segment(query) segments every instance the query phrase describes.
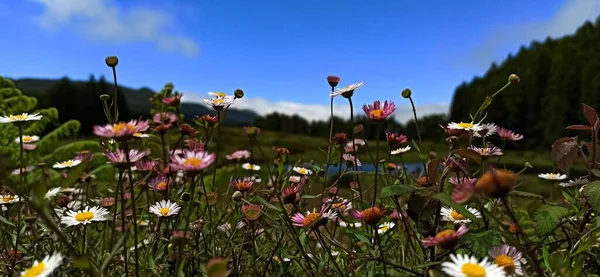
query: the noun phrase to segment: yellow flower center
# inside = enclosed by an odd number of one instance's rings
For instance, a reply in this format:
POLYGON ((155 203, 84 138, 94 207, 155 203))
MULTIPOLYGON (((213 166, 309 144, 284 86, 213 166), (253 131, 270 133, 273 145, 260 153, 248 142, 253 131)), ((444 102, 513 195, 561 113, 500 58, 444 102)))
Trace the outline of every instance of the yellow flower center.
POLYGON ((24 136, 23 138, 23 142, 25 143, 32 142, 33 140, 33 138, 29 136, 24 136))
POLYGON ((337 209, 341 210, 345 210, 347 207, 347 205, 343 202, 339 202, 341 203, 334 203, 332 206, 337 209))
POLYGON ((451 218, 456 221, 460 220, 464 220, 465 218, 465 216, 459 213, 455 210, 452 210, 452 211, 450 215, 451 218))
POLYGON ((228 96, 224 93, 220 92, 215 92, 215 94, 214 95, 218 97, 223 97, 228 96))
POLYGON ((16 198, 12 195, 5 195, 2 197, 2 201, 5 203, 9 202, 15 199, 16 198))
POLYGON ((156 185, 157 190, 162 190, 166 189, 167 185, 167 183, 165 182, 160 182, 160 183, 156 185))
POLYGON ((75 220, 79 222, 88 221, 94 218, 94 213, 88 211, 86 212, 81 212, 75 215, 75 220))
POLYGON ((168 207, 164 207, 160 209, 159 208, 159 213, 164 216, 167 216, 170 211, 170 208, 168 207))
POLYGON ((202 160, 194 157, 192 157, 187 159, 186 159, 183 164, 189 166, 195 167, 199 167, 203 162, 202 160))
POLYGON ((38 276, 43 272, 46 267, 45 263, 41 262, 37 264, 25 271, 21 277, 33 277, 38 276))
POLYGON ((300 174, 307 174, 307 170, 304 168, 299 168, 298 171, 300 174))
POLYGON ((25 120, 27 117, 24 115, 11 115, 10 114, 9 119, 15 121, 25 120))
POLYGON ((550 173, 548 176, 549 179, 558 179, 559 175, 554 173, 550 173))
POLYGON ((320 213, 312 212, 314 213, 308 213, 310 214, 306 215, 303 221, 303 225, 306 227, 310 226, 322 217, 320 213))
POLYGON ((518 231, 518 225, 516 224, 511 224, 508 229, 509 231, 510 232, 514 234, 516 234, 518 231))
POLYGON ((248 182, 240 181, 242 182, 238 182, 236 185, 237 190, 242 191, 246 191, 250 189, 250 186, 248 182))
POLYGON ((141 137, 144 135, 141 133, 134 133, 133 136, 137 137, 141 137))
POLYGON ((220 98, 214 98, 216 99, 212 99, 213 106, 214 105, 219 106, 224 104, 224 100, 220 98))
POLYGON ((113 125, 112 130, 114 133, 118 133, 124 131, 122 130, 126 129, 130 131, 133 131, 135 128, 135 126, 131 124, 127 123, 120 123, 113 125))
POLYGON ((74 165, 74 161, 70 160, 68 161, 61 162, 61 165, 66 166, 72 166, 74 165))
POLYGON ((474 127, 474 124, 472 123, 467 123, 461 122, 457 124, 457 126, 463 129, 469 129, 474 127))
POLYGON ((445 230, 440 232, 436 234, 435 238, 438 239, 443 239, 449 237, 455 236, 456 234, 457 233, 453 230, 449 229, 450 230, 445 230))
POLYGON ((485 269, 481 266, 477 264, 469 263, 465 263, 461 268, 462 273, 467 277, 485 277, 486 273, 485 269))
POLYGON ((510 274, 514 273, 516 268, 515 265, 514 261, 510 256, 506 255, 500 255, 495 258, 495 264, 500 267, 503 267, 506 272, 510 274))
POLYGON ((391 228, 387 225, 383 225, 378 229, 383 232, 386 232, 391 228))
POLYGON ((380 109, 377 109, 370 111, 370 113, 369 113, 371 118, 376 119, 381 119, 384 112, 384 111, 380 109))

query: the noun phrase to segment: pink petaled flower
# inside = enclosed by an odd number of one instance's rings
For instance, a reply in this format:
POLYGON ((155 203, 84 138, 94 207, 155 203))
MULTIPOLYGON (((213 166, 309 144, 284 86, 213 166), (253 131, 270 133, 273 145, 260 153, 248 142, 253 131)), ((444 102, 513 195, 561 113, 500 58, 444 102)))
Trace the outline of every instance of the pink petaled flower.
POLYGON ((203 143, 195 141, 196 140, 190 139, 186 139, 184 143, 187 148, 192 151, 204 151, 205 147, 205 146, 203 143))
POLYGON ((498 156, 503 155, 503 153, 501 149, 497 147, 493 146, 489 147, 480 147, 470 146, 467 148, 476 152, 480 155, 485 157, 494 156, 498 156))
POLYGON ((338 212, 340 213, 344 213, 349 212, 352 208, 352 204, 350 200, 339 197, 337 197, 333 199, 332 198, 324 199, 324 206, 329 207, 333 210, 338 212))
POLYGON ((320 211, 313 210, 313 212, 308 212, 307 210, 306 215, 299 212, 292 216, 291 220, 293 225, 297 227, 301 227, 306 228, 317 227, 326 224, 328 220, 335 220, 337 217, 337 212, 331 210, 327 210, 323 206, 320 211))
POLYGON ((467 202, 474 196, 475 192, 475 184, 477 180, 476 178, 462 178, 458 180, 457 181, 455 177, 455 181, 457 183, 453 183, 453 180, 448 180, 452 183, 455 184, 452 194, 452 200, 459 204, 463 204, 467 202))
POLYGON ((37 146, 34 144, 24 143, 23 146, 23 150, 25 150, 29 151, 34 150, 37 146))
POLYGON ((174 113, 170 112, 159 112, 161 113, 157 113, 153 116, 152 120, 154 123, 166 125, 167 127, 171 127, 171 124, 177 120, 177 116, 174 113))
POLYGON ((496 130, 497 134, 499 135, 502 140, 507 141, 517 141, 523 139, 523 135, 515 133, 512 131, 508 129, 502 127, 498 127, 496 130))
POLYGON ((252 126, 244 126, 243 129, 245 133, 249 136, 256 136, 260 134, 261 130, 260 128, 252 126))
POLYGON ((330 86, 332 87, 336 87, 340 81, 342 79, 338 76, 337 76, 329 75, 331 76, 327 76, 327 80, 330 86))
POLYGON ((176 155, 172 156, 171 159, 172 160, 171 167, 176 170, 181 170, 191 172, 195 172, 200 171, 206 168, 212 164, 216 158, 215 154, 210 153, 203 151, 192 151, 184 150, 183 157, 176 155))
POLYGON ((438 233, 437 233, 435 237, 430 237, 421 240, 421 244, 426 247, 440 246, 446 249, 452 249, 456 244, 461 236, 468 232, 469 228, 465 225, 461 225, 457 231, 450 229, 444 230, 438 233))
POLYGON ((385 133, 387 142, 390 147, 394 148, 402 144, 407 142, 407 136, 398 133, 394 133, 386 130, 385 133))
POLYGON ((368 117, 373 120, 384 120, 394 112, 396 108, 394 103, 391 101, 388 102, 386 99, 382 107, 379 100, 377 100, 372 105, 370 104, 366 105, 368 104, 363 105, 363 110, 368 117))
POLYGON ((299 202, 300 198, 299 192, 301 189, 303 185, 302 183, 298 184, 292 184, 289 186, 283 189, 282 193, 282 197, 284 204, 294 204, 298 202, 299 202))
POLYGON ((179 105, 181 99, 183 95, 184 94, 179 94, 169 97, 167 97, 162 100, 165 105, 174 106, 179 105))
POLYGON ((384 214, 382 210, 378 207, 371 207, 360 211, 356 210, 352 211, 352 216, 357 219, 362 220, 366 223, 372 225, 377 225, 384 216, 384 214))
POLYGON ((365 139, 355 138, 353 141, 347 142, 344 148, 344 151, 348 153, 353 153, 357 152, 360 146, 364 146, 366 144, 364 140, 365 139), (354 149, 353 147, 354 145, 354 149))
POLYGON ((151 180, 149 184, 148 185, 150 189, 157 191, 163 191, 167 189, 170 184, 170 180, 164 176, 160 176, 151 180))
POLYGON ((251 153, 249 151, 245 150, 238 150, 229 155, 225 155, 228 160, 235 160, 239 161, 242 159, 248 159, 251 155, 251 153))
POLYGON ((234 189, 241 192, 246 192, 251 190, 254 184, 254 180, 253 179, 249 177, 246 177, 242 179, 233 180, 230 182, 234 189))
POLYGON ((348 164, 352 165, 353 167, 356 162, 356 166, 360 167, 362 165, 360 160, 357 159, 354 155, 347 153, 346 153, 342 155, 343 160, 348 164))
POLYGON ((501 245, 503 246, 493 248, 489 250, 488 254, 494 259, 494 263, 499 267, 502 267, 506 273, 510 276, 523 276, 523 272, 522 268, 525 263, 526 265, 526 260, 521 253, 515 247, 507 245, 501 245))
POLYGON ((390 219, 393 220, 398 220, 402 219, 402 214, 396 209, 394 209, 392 213, 389 216, 390 219))
POLYGON ((83 150, 76 153, 75 157, 72 159, 76 160, 85 161, 91 160, 94 158, 95 154, 87 150, 83 150))
POLYGON ((103 126, 93 126, 93 133, 98 136, 107 138, 111 138, 119 140, 129 139, 136 133, 140 133, 146 131, 149 126, 149 122, 145 120, 132 120, 128 122, 121 122, 114 124, 110 124, 103 126))
MULTIPOLYGON (((125 152, 121 149, 117 149, 116 151, 112 152, 108 151, 104 153, 104 157, 105 155, 112 163, 119 164, 126 164, 127 162, 127 158, 125 152)), ((135 163, 142 159, 144 157, 150 152, 146 151, 140 151, 136 149, 132 149, 130 150, 129 151, 129 159, 131 163, 135 163)))
POLYGON ((148 172, 152 171, 158 166, 158 162, 156 161, 137 161, 135 165, 137 171, 142 172, 148 172))

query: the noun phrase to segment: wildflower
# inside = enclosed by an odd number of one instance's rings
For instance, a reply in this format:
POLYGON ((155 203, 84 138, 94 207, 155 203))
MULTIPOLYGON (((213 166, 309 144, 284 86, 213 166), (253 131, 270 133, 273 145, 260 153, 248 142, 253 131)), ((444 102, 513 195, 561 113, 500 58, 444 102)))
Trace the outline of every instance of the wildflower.
POLYGON ((389 216, 390 219, 394 220, 398 220, 402 219, 403 216, 401 212, 400 212, 396 209, 395 208, 389 216))
POLYGON ((84 225, 97 221, 103 221, 107 220, 106 214, 107 216, 109 211, 101 207, 96 206, 90 208, 86 206, 83 210, 77 211, 67 211, 65 216, 61 216, 61 223, 69 226, 84 225))
POLYGON ((118 64, 118 57, 116 56, 107 56, 105 59, 105 61, 106 65, 112 68, 116 67, 118 64))
MULTIPOLYGON (((229 222, 217 226, 217 230, 221 231, 228 234, 229 235, 232 228, 232 226, 229 222)), ((241 229, 247 225, 242 221, 241 221, 236 224, 236 229, 241 229)))
POLYGON ((302 184, 293 184, 283 189, 282 194, 282 198, 284 203, 287 204, 293 204, 297 203, 300 199, 299 192, 302 187, 302 184))
POLYGON ((179 211, 181 207, 174 202, 169 201, 171 200, 162 200, 151 206, 150 207, 149 211, 160 217, 169 217, 169 216, 178 214, 179 211))
POLYGON ((475 184, 478 180, 475 178, 457 178, 453 177, 449 178, 449 182, 455 185, 451 196, 453 200, 457 203, 462 204, 467 202, 474 195, 475 191, 475 184))
POLYGON ((252 126, 244 126, 243 129, 246 134, 250 137, 254 137, 260 134, 261 130, 260 128, 252 126))
POLYGON ((503 141, 517 141, 523 139, 523 135, 514 133, 514 132, 508 129, 500 127, 497 128, 497 133, 503 141))
POLYGON ((520 82, 520 79, 518 75, 514 74, 510 74, 508 78, 508 82, 511 83, 515 83, 520 82))
POLYGON ((243 193, 239 191, 236 190, 232 195, 232 200, 236 202, 241 202, 244 197, 243 193))
POLYGON ((411 90, 409 88, 404 88, 406 89, 402 90, 401 95, 403 98, 410 98, 412 94, 411 90))
POLYGON ((474 131, 474 132, 481 131, 482 129, 481 125, 476 123, 471 122, 469 123, 462 122, 456 123, 452 122, 447 125, 447 129, 453 130, 457 130, 474 131))
POLYGON ((25 270, 21 272, 21 277, 46 277, 51 275, 54 270, 60 266, 63 258, 60 253, 57 253, 47 256, 41 261, 35 261, 32 266, 25 270))
MULTIPOLYGON (((116 149, 116 151, 112 152, 108 151, 104 153, 104 156, 111 162, 115 164, 127 164, 127 157, 125 153, 122 149, 116 149)), ((140 151, 136 149, 131 149, 128 154, 130 163, 135 163, 139 161, 146 156, 150 152, 146 151, 140 151)))
POLYGON ((297 227, 309 228, 313 227, 317 227, 325 224, 329 220, 333 220, 337 217, 337 213, 335 211, 327 210, 321 208, 320 212, 316 212, 314 209, 312 213, 307 211, 305 216, 299 212, 292 216, 291 220, 293 225, 297 227))
POLYGON ((244 204, 241 209, 246 219, 250 221, 256 221, 261 216, 262 212, 262 207, 258 205, 252 204, 244 204))
POLYGON ((436 246, 438 245, 446 249, 452 249, 456 244, 458 239, 463 235, 470 229, 465 225, 461 225, 457 231, 450 229, 444 230, 436 234, 435 237, 429 237, 420 241, 422 245, 428 247, 436 246))
POLYGON ((329 84, 332 88, 332 89, 338 85, 340 81, 340 77, 338 76, 327 76, 327 80, 329 84))
POLYGON ((132 120, 128 122, 121 122, 114 124, 110 124, 103 126, 93 126, 93 133, 98 136, 108 138, 112 138, 116 140, 125 140, 131 138, 136 133, 140 133, 146 131, 149 127, 149 122, 140 120, 132 120))
POLYGON ((474 132, 473 135, 475 137, 487 137, 492 135, 496 133, 497 131, 498 126, 493 123, 488 123, 484 124, 480 124, 481 130, 474 132))
POLYGON ((424 175, 420 177, 416 180, 418 184, 422 185, 423 186, 430 186, 431 184, 428 177, 425 175, 424 175))
POLYGON ((137 171, 144 172, 148 172, 152 171, 158 166, 158 162, 156 161, 140 161, 142 160, 135 162, 135 166, 137 170, 137 171))
POLYGON ((335 97, 339 95, 341 95, 346 98, 351 98, 353 95, 354 91, 355 91, 364 86, 364 82, 359 82, 346 86, 342 87, 333 92, 330 93, 330 97, 335 97))
POLYGON ((212 164, 216 158, 216 154, 210 154, 204 151, 192 151, 184 150, 183 157, 175 155, 171 157, 171 167, 176 170, 181 170, 189 172, 197 172, 202 170, 206 168, 212 164))
POLYGON ((386 222, 378 226, 378 232, 379 234, 383 234, 395 227, 395 223, 391 222, 386 222))
POLYGON ((503 153, 500 148, 494 146, 490 147, 480 147, 470 146, 467 148, 476 152, 480 155, 485 157, 492 156, 498 156, 503 155, 503 153))
POLYGON ((541 173, 543 174, 539 174, 538 177, 549 180, 563 180, 567 178, 567 175, 558 173, 541 173))
POLYGON ((357 157, 353 155, 348 153, 346 153, 342 155, 343 160, 348 164, 348 165, 353 166, 355 165, 359 167, 362 166, 361 161, 356 158, 357 157))
POLYGON ((199 151, 204 151, 205 147, 205 146, 203 143, 196 141, 192 139, 187 139, 184 141, 185 145, 189 150, 198 152, 199 151))
POLYGON ((166 190, 169 186, 170 184, 170 180, 164 176, 160 176, 151 180, 148 185, 149 188, 156 191, 162 191, 166 190))
POLYGON ((362 227, 362 224, 359 222, 348 222, 344 221, 340 218, 338 218, 338 225, 341 227, 345 227, 358 228, 362 227))
POLYGON ((398 133, 394 133, 388 130, 386 130, 385 133, 387 142, 391 149, 392 148, 396 147, 399 145, 407 142, 407 136, 398 133))
POLYGON ((61 192, 62 188, 60 187, 55 187, 57 188, 53 188, 47 191, 44 198, 47 199, 52 199, 61 192))
POLYGON ((135 133, 134 132, 133 137, 140 138, 148 138, 149 136, 148 134, 144 133, 135 133))
POLYGON ((186 123, 179 125, 179 130, 182 136, 189 136, 193 137, 197 135, 198 135, 198 131, 196 131, 193 127, 186 123))
POLYGON ((475 187, 477 191, 488 197, 501 198, 505 196, 513 189, 516 184, 516 175, 512 172, 505 170, 499 170, 491 170, 487 172, 476 181, 475 187))
POLYGON ((0 199, 0 204, 10 204, 15 203, 20 201, 20 197, 10 193, 9 193, 2 195, 2 197, 0 199))
POLYGON ((219 122, 219 118, 218 116, 204 115, 196 118, 202 122, 204 127, 213 127, 219 122))
POLYGON ((177 120, 177 116, 174 113, 170 112, 159 112, 161 113, 157 113, 152 117, 152 121, 155 123, 160 124, 171 126, 171 124, 177 120))
POLYGON ((190 224, 190 229, 193 231, 200 231, 204 227, 204 223, 203 219, 199 219, 191 223, 190 224))
POLYGON ((240 99, 244 97, 244 91, 242 89, 238 88, 234 90, 234 97, 238 99, 240 99))
POLYGON ((363 110, 368 117, 372 120, 377 120, 375 121, 384 120, 394 112, 396 108, 394 103, 391 101, 388 102, 386 99, 382 107, 380 101, 376 100, 373 104, 363 105, 363 110))
POLYGON ((390 152, 393 156, 394 155, 402 154, 408 152, 411 148, 410 146, 406 146, 406 147, 395 149, 397 150, 393 150, 390 152))
POLYGON ((382 218, 384 217, 384 214, 379 207, 371 207, 361 211, 355 210, 352 212, 352 216, 357 219, 362 220, 366 223, 370 225, 377 225, 382 218))
MULTIPOLYGON (((38 141, 39 140, 39 136, 31 136, 26 135, 22 136, 23 143, 26 144, 38 141)), ((15 140, 16 143, 20 143, 21 141, 21 140, 18 136, 15 140)))
POLYGON ((113 197, 104 197, 106 198, 101 198, 99 201, 99 205, 102 207, 106 208, 114 206, 115 202, 115 198, 113 197))
MULTIPOLYGON (((472 221, 471 220, 465 217, 465 216, 454 209, 450 207, 442 207, 440 211, 440 213, 443 217, 442 216, 442 220, 446 221, 450 221, 456 224, 464 223, 468 223, 472 221)), ((481 219, 481 215, 479 211, 473 208, 469 208, 468 206, 465 206, 465 210, 466 209, 476 217, 481 219)))
POLYGON ((442 270, 447 274, 452 277, 502 277, 506 276, 502 268, 488 262, 486 257, 480 262, 474 257, 470 257, 467 255, 456 254, 451 254, 450 258, 453 262, 446 262, 442 263, 442 270))
POLYGON ((522 253, 518 252, 516 248, 512 246, 507 245, 503 245, 503 246, 490 249, 488 253, 494 258, 494 261, 497 266, 504 269, 507 274, 512 275, 522 276, 523 274, 522 265, 526 263, 526 259, 523 258, 522 253))
POLYGON ((254 184, 254 182, 251 178, 247 177, 246 178, 234 180, 231 181, 231 185, 238 191, 242 192, 246 192, 251 190, 254 184))
POLYGON ((165 105, 171 106, 175 106, 179 105, 183 94, 177 94, 172 96, 164 98, 162 101, 165 105))
POLYGON ((56 162, 53 166, 53 168, 59 168, 57 169, 68 168, 73 167, 78 165, 83 161, 79 160, 69 160, 61 162, 56 162))
POLYGON ((206 105, 212 106, 215 111, 219 111, 226 107, 230 106, 234 101, 236 97, 230 96, 225 96, 221 97, 216 97, 212 99, 203 99, 203 101, 206 105))
POLYGON ((207 192, 206 194, 207 204, 209 205, 213 205, 217 203, 219 194, 216 192, 207 192))
POLYGON ((562 182, 558 184, 562 187, 570 187, 580 185, 584 185, 590 182, 589 181, 586 176, 583 176, 576 179, 568 181, 569 182, 562 182))
POLYGON ((227 94, 226 94, 222 92, 208 92, 208 96, 209 95, 213 96, 218 99, 222 99, 227 97, 227 94))
POLYGON ((248 170, 259 171, 261 167, 258 165, 248 163, 244 163, 243 165, 242 163, 242 168, 246 170, 248 170))
POLYGON ((245 150, 238 150, 229 155, 225 155, 228 160, 235 160, 239 161, 242 159, 246 159, 250 158, 251 154, 249 151, 245 150))
POLYGON ((304 175, 311 175, 312 173, 312 171, 303 167, 293 167, 293 171, 299 174, 304 175))
POLYGON ((344 213, 350 211, 352 208, 352 204, 350 200, 342 198, 337 198, 335 199, 329 199, 325 201, 325 206, 330 207, 334 210, 340 213, 344 213))
POLYGON ((39 120, 43 117, 38 113, 30 115, 27 113, 23 113, 19 115, 0 116, 0 123, 6 123, 21 122, 37 120, 39 120))

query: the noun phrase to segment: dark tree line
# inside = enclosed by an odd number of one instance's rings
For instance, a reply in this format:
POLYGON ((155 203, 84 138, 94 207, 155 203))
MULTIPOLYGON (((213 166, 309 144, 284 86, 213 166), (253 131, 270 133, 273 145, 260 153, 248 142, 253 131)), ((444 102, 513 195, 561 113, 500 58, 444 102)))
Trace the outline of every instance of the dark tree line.
POLYGON ((529 47, 521 47, 516 55, 510 56, 499 65, 493 64, 483 77, 476 77, 471 82, 462 84, 456 89, 452 103, 450 117, 452 121, 469 121, 469 113, 474 113, 487 95, 492 94, 505 84, 509 75, 515 72, 520 78, 520 83, 510 86, 507 90, 500 93, 488 109, 487 122, 492 122, 524 134, 525 138, 520 146, 530 148, 547 148, 557 137, 578 135, 572 131, 564 130, 567 125, 585 122, 581 110, 581 102, 596 108, 600 107, 600 16, 595 23, 587 22, 578 29, 574 35, 554 40, 549 38, 542 42, 532 42, 529 47))

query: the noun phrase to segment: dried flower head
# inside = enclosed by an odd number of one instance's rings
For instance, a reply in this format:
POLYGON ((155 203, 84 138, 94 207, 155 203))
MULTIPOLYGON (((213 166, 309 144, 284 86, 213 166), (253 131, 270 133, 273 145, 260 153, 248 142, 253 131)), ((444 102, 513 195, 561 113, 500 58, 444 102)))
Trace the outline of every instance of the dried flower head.
POLYGON ((340 133, 336 133, 332 138, 333 143, 337 145, 342 145, 348 142, 348 137, 346 133, 344 132, 338 132, 340 133))
POLYGON ((257 205, 253 204, 244 204, 241 209, 242 209, 242 212, 247 220, 250 221, 255 221, 259 219, 262 213, 262 206, 257 205))

